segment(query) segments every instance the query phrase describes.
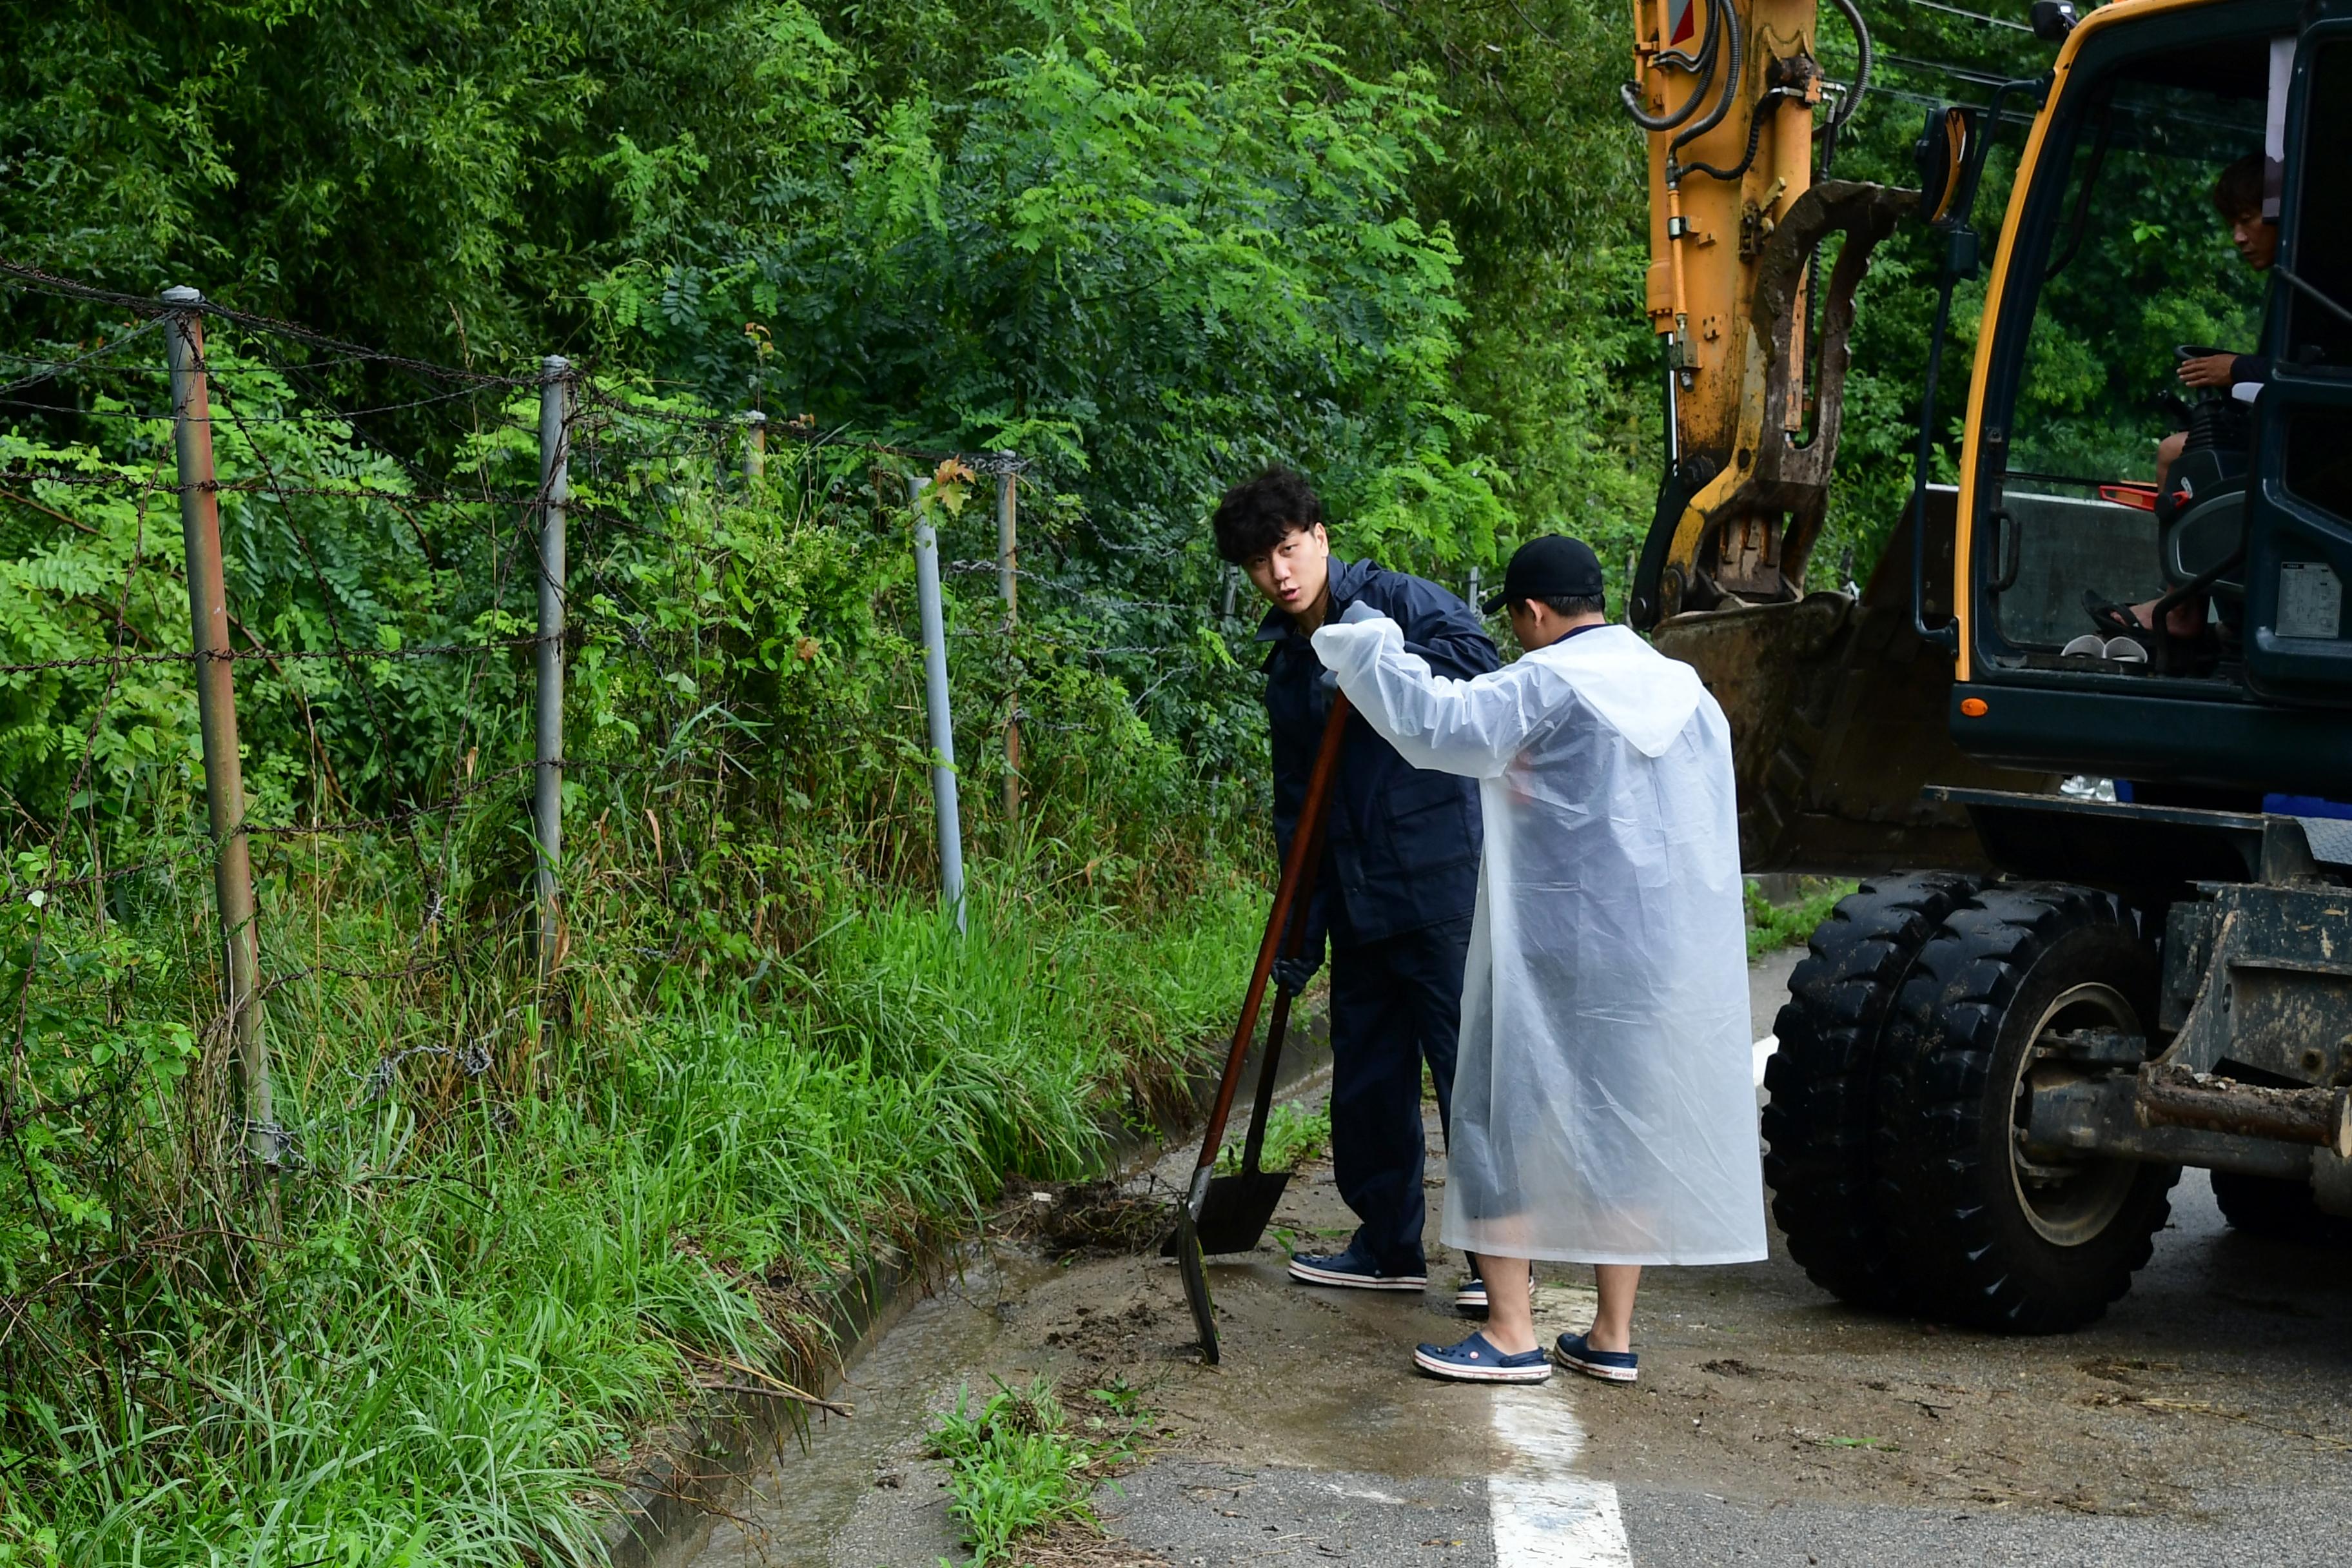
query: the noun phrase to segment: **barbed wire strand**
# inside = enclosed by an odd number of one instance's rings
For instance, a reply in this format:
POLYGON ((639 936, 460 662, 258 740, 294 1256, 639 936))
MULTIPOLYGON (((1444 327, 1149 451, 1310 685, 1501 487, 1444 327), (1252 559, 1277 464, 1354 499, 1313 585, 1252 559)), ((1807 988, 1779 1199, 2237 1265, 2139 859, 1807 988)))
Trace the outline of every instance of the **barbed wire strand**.
POLYGON ((67 279, 0 258, 0 277, 59 295, 114 305, 142 318, 163 316, 174 310, 192 310, 211 317, 363 362, 394 365, 425 376, 519 387, 536 385, 535 376, 505 376, 446 366, 340 340, 281 320, 231 308, 208 299, 184 305, 153 298, 126 294, 67 279))

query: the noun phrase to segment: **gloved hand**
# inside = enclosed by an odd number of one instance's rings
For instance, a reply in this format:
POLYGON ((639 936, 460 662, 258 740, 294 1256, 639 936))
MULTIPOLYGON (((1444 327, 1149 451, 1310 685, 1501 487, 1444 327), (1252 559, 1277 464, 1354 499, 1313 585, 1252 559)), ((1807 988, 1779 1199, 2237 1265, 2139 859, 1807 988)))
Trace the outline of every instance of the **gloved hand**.
POLYGON ((1277 958, 1272 968, 1272 978, 1286 991, 1294 996, 1302 994, 1320 966, 1320 957, 1277 958))

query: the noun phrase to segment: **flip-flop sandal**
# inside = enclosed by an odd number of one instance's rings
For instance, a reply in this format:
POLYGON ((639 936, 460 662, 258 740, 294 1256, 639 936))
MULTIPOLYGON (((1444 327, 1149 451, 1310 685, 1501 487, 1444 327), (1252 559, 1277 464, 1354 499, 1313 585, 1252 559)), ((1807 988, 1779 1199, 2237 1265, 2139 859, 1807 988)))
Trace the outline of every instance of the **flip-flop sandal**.
MULTIPOLYGON (((2142 663, 2117 644, 2136 644, 2150 660, 2157 650, 2157 633, 2140 625, 2128 607, 2102 598, 2093 590, 2084 590, 2084 607, 2108 639, 2104 657, 2142 663)), ((2211 673, 2222 651, 2221 639, 2210 621, 2190 637, 2164 632, 2168 674, 2194 677, 2211 673)), ((2066 645, 2071 651, 2084 639, 2066 645)))
POLYGON ((2105 600, 2095 590, 2085 589, 2083 597, 2084 607, 2103 636, 2109 638, 2126 637, 2147 647, 2152 634, 2148 628, 2143 626, 2128 606, 2105 600))

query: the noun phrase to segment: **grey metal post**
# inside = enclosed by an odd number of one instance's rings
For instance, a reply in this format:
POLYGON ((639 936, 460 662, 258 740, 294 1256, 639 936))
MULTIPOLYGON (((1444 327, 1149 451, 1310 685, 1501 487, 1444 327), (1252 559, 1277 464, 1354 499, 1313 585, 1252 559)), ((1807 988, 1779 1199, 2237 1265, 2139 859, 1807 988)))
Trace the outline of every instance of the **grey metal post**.
POLYGON ((1478 611, 1482 595, 1481 591, 1482 576, 1481 568, 1475 564, 1468 569, 1467 581, 1467 599, 1474 611, 1478 611))
POLYGON ((541 420, 541 476, 538 616, 534 824, 537 850, 538 967, 543 980, 552 964, 560 921, 558 869, 561 862, 564 669, 562 642, 564 632, 571 366, 563 356, 549 356, 543 360, 541 420))
POLYGON ((743 475, 747 481, 758 481, 764 474, 767 420, 764 412, 753 409, 744 416, 746 430, 746 444, 743 458, 743 475))
POLYGON ((283 1154, 272 1109, 271 1079, 257 976, 257 929, 242 784, 208 389, 198 290, 184 286, 166 289, 162 299, 173 308, 166 333, 173 405, 174 442, 184 547, 209 831, 215 846, 215 890, 224 944, 225 986, 247 1148, 264 1163, 275 1165, 283 1154))
POLYGON ((1239 568, 1229 563, 1223 568, 1223 605, 1220 618, 1226 621, 1232 620, 1234 615, 1237 588, 1241 574, 1239 568))
POLYGON ((1004 606, 1004 634, 1008 647, 1013 649, 1010 663, 1011 683, 1004 741, 1006 773, 1003 792, 1003 806, 1007 825, 1008 847, 1017 840, 1022 806, 1020 699, 1023 667, 1017 652, 1017 479, 1008 463, 1013 455, 1008 452, 999 454, 1009 465, 999 478, 998 513, 1000 595, 1004 606))
POLYGON ((964 875, 940 581, 935 529, 920 500, 930 480, 916 476, 908 480, 909 505, 915 515, 914 540, 921 637, 923 642, 927 710, 943 903, 951 910, 959 933, 965 930, 964 875))

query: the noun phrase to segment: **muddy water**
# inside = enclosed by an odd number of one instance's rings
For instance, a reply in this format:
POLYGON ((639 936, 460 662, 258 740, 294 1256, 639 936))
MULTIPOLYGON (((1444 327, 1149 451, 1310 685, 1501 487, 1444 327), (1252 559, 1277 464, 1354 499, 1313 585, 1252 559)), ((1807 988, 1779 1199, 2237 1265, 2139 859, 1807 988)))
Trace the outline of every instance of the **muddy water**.
MULTIPOLYGON (((1047 1260, 1017 1242, 983 1246, 963 1276, 910 1310, 837 1391, 856 1415, 818 1424, 805 1447, 760 1476, 751 1496, 731 1505, 740 1519, 719 1521, 693 1568, 928 1568, 943 1556, 961 1563, 940 1466, 921 1454, 928 1420, 966 1390, 1049 1375, 1083 1413, 1087 1390, 1124 1381, 1152 1413, 1144 1445, 1153 1465, 1182 1469, 1206 1521, 1232 1513, 1213 1492, 1275 1486, 1277 1475, 1318 1474, 1333 1507, 1405 1497, 1439 1512, 1412 1542, 1460 1539, 1459 1552, 1427 1554, 1430 1563, 1487 1563, 1482 1512, 1471 1530, 1438 1517, 1452 1498, 1479 1510, 1496 1455, 1483 1406, 1463 1399, 1464 1390, 1408 1375, 1401 1363, 1417 1340, 1453 1342, 1465 1331, 1450 1301, 1459 1268, 1439 1265, 1425 1297, 1300 1289, 1285 1276, 1286 1243, 1307 1251, 1339 1245, 1353 1226, 1322 1163, 1293 1181, 1259 1251, 1210 1266, 1226 1363, 1205 1368, 1172 1264, 1150 1255, 1047 1260)), ((1590 1321, 1591 1293, 1580 1283, 1550 1282, 1538 1292, 1538 1316, 1548 1333, 1590 1321)), ((1189 1169, 1191 1153, 1180 1150, 1136 1182, 1174 1191, 1189 1169)), ((1432 1200, 1442 1199, 1443 1159, 1432 1160, 1432 1200)), ((1293 1097, 1318 1103, 1324 1087, 1310 1081, 1293 1097)), ((1116 1517, 1121 1499, 1107 1494, 1104 1511, 1116 1517)))
MULTIPOLYGON (((872 1494, 918 1487, 936 1494, 937 1469, 919 1458, 929 1415, 950 1403, 959 1384, 988 1385, 972 1369, 994 1363, 1005 1324, 1004 1304, 1055 1271, 1015 1248, 990 1248, 971 1258, 962 1274, 915 1305, 845 1379, 830 1394, 854 1411, 848 1419, 819 1414, 803 1444, 759 1474, 749 1494, 729 1505, 738 1519, 720 1521, 692 1568, 825 1568, 835 1561, 835 1546, 873 1502, 872 1494)), ((940 1495, 920 1500, 939 1519, 940 1553, 953 1551, 940 1495)))

